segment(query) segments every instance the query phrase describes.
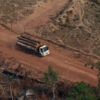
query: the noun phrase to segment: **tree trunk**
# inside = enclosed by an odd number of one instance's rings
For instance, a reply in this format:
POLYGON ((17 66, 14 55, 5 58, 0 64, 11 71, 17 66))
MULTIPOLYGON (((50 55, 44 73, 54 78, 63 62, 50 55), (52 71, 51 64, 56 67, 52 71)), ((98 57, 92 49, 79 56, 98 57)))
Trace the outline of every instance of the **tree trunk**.
POLYGON ((14 100, 13 97, 12 87, 10 83, 10 91, 12 100, 14 100))
POLYGON ((55 100, 55 86, 53 86, 52 93, 53 91, 53 96, 52 100, 55 100))

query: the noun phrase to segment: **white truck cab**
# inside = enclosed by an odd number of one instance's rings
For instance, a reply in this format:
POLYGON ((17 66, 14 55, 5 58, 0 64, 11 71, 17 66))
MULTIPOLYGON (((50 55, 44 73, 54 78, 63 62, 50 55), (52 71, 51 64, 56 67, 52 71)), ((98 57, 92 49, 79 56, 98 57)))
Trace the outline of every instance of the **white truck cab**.
POLYGON ((50 51, 47 45, 43 45, 43 44, 39 42, 41 41, 36 41, 34 37, 32 35, 28 34, 21 34, 23 35, 19 35, 18 38, 17 43, 16 41, 16 46, 24 47, 25 48, 29 50, 31 50, 43 57, 44 56, 46 56, 50 54, 50 51))
POLYGON ((49 50, 47 45, 42 45, 44 46, 39 47, 39 53, 42 55, 40 56, 45 56, 50 54, 50 50, 49 50))

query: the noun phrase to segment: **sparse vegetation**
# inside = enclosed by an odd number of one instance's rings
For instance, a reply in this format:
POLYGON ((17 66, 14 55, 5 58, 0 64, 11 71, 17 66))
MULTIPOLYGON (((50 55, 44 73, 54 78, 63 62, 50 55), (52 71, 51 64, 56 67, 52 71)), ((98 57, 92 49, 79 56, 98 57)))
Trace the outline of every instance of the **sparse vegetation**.
MULTIPOLYGON (((48 90, 51 88, 52 91, 52 88, 55 88, 56 98, 55 100, 57 99, 58 100, 61 95, 61 93, 63 93, 62 95, 64 94, 65 96, 59 99, 66 100, 99 100, 100 97, 99 97, 97 88, 96 87, 92 87, 87 84, 83 82, 78 82, 66 86, 66 84, 61 85, 61 86, 60 88, 58 84, 61 82, 59 82, 56 84, 57 81, 57 79, 56 75, 57 75, 55 71, 51 70, 52 68, 53 67, 49 68, 51 67, 49 66, 48 70, 49 71, 44 74, 44 79, 46 83, 48 86, 49 87, 44 87, 46 86, 42 84, 44 83, 38 83, 38 81, 33 80, 33 81, 29 78, 28 77, 23 79, 17 79, 17 77, 14 81, 12 75, 9 82, 9 77, 6 77, 8 76, 2 74, 3 76, 2 78, 0 73, 0 78, 2 82, 0 82, 0 94, 1 92, 0 98, 1 100, 5 99, 2 97, 4 96, 6 100, 6 98, 8 98, 13 100, 15 99, 22 98, 20 97, 25 96, 25 98, 26 98, 25 94, 27 90, 31 87, 31 91, 34 91, 34 97, 30 96, 30 98, 34 98, 34 100, 47 100, 45 99, 51 100, 51 96, 50 95, 52 94, 48 94, 48 90), (53 86, 55 83, 56 85, 56 88, 53 86), (5 82, 3 81, 4 79, 3 79, 5 76, 5 82), (70 89, 67 88, 71 87, 70 88, 70 89), (6 88, 5 86, 6 84, 6 88), (52 77, 53 76, 55 77, 52 77), (61 92, 62 91, 64 92, 61 92)), ((54 98, 52 99, 54 100, 54 98)), ((29 98, 28 100, 30 100, 29 98)))
POLYGON ((99 62, 94 63, 96 62, 89 62, 86 64, 85 65, 86 67, 90 66, 91 68, 92 69, 97 68, 100 72, 100 62, 98 61, 99 62))
POLYGON ((0 0, 0 9, 3 9, 1 10, 0 11, 0 23, 5 23, 6 24, 11 22, 14 23, 19 20, 23 18, 23 17, 33 13, 34 9, 35 8, 31 8, 39 1, 41 0, 15 0, 17 1, 13 0, 0 0))
POLYGON ((100 8, 100 3, 96 3, 99 2, 100 2, 99 0, 86 0, 88 1, 82 0, 72 0, 67 4, 66 4, 64 8, 58 13, 56 14, 58 15, 45 25, 43 25, 39 28, 36 31, 43 35, 41 36, 44 38, 50 39, 52 41, 56 43, 61 44, 67 47, 71 47, 85 52, 88 54, 95 54, 99 56, 100 56, 99 47, 100 49, 100 30, 99 32, 100 23, 99 18, 100 20, 100 13, 98 12, 100 8))

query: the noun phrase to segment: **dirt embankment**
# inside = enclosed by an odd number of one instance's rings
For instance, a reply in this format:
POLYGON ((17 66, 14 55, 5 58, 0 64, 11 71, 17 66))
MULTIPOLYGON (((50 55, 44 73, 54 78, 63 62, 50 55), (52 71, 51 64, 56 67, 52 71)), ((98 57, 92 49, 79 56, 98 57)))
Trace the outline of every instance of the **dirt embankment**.
POLYGON ((69 46, 78 49, 79 51, 81 50, 88 54, 92 54, 100 56, 100 33, 100 28, 99 30, 100 24, 100 2, 99 0, 95 1, 91 0, 84 1, 86 0, 70 0, 70 2, 65 5, 62 10, 59 13, 58 12, 56 17, 51 20, 53 21, 51 21, 37 29, 37 33, 40 33, 41 37, 50 39, 56 43, 61 44, 65 46, 69 46))

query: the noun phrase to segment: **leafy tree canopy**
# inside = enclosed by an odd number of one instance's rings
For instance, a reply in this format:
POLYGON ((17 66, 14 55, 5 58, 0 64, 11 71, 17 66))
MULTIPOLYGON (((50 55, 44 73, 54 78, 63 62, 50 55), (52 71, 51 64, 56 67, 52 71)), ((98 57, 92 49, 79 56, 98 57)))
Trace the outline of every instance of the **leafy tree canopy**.
POLYGON ((46 84, 52 87, 54 86, 52 85, 55 85, 58 79, 58 73, 53 70, 51 65, 49 65, 48 68, 48 72, 45 72, 44 75, 44 80, 46 84))

